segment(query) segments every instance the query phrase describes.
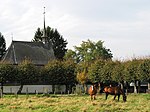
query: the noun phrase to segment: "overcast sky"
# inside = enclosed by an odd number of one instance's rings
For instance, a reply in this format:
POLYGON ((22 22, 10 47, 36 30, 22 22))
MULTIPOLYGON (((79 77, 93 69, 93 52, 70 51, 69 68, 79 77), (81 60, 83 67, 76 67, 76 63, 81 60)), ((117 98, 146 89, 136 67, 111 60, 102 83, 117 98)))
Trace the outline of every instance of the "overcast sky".
POLYGON ((12 34, 13 36, 13 40, 24 41, 30 41, 34 38, 34 34, 38 27, 43 28, 43 7, 46 7, 46 26, 49 26, 53 28, 57 28, 58 32, 63 36, 63 38, 67 40, 69 49, 73 49, 73 46, 79 46, 82 42, 88 39, 92 40, 92 41, 96 42, 100 40, 104 41, 104 46, 110 49, 115 59, 127 59, 137 57, 144 57, 150 55, 150 0, 0 0, 0 32, 4 35, 6 42, 8 48, 12 40, 12 34))

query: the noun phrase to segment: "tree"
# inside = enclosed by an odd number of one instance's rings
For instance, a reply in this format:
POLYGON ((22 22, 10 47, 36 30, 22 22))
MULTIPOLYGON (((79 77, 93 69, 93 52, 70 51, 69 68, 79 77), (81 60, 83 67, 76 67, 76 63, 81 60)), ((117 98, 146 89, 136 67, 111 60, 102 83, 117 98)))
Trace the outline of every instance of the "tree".
POLYGON ((1 33, 0 31, 0 60, 1 60, 3 55, 5 54, 6 50, 6 43, 4 37, 1 33))
POLYGON ((72 87, 76 84, 77 80, 76 79, 76 72, 75 74, 76 67, 76 63, 75 65, 74 61, 67 59, 69 60, 63 61, 63 65, 65 70, 64 72, 66 73, 64 73, 65 79, 66 91, 66 93, 68 89, 71 93, 72 90, 72 87))
POLYGON ((104 60, 100 59, 96 60, 95 59, 94 63, 92 63, 88 70, 89 70, 88 75, 89 80, 93 82, 102 82, 103 80, 102 81, 103 78, 102 73, 103 75, 102 71, 103 73, 103 68, 106 62, 104 60))
POLYGON ((43 41, 42 40, 43 31, 42 33, 40 28, 37 28, 37 32, 36 30, 35 35, 33 41, 37 41, 35 42, 39 41, 43 41))
POLYGON ((88 64, 94 61, 94 60, 101 59, 107 60, 112 58, 113 57, 111 52, 110 49, 106 49, 103 45, 104 42, 100 41, 96 42, 97 43, 90 41, 92 40, 86 40, 88 41, 83 41, 81 45, 82 46, 76 47, 78 46, 73 47, 75 48, 75 51, 74 52, 70 50, 70 51, 66 53, 66 57, 70 56, 71 59, 71 57, 77 60, 76 61, 76 62, 80 62, 82 61, 88 63, 88 64), (69 55, 72 53, 73 56, 69 55), (73 53, 75 52, 76 54, 73 53))
POLYGON ((49 62, 47 63, 49 64, 45 65, 45 73, 44 77, 47 78, 45 80, 48 84, 55 85, 60 84, 64 84, 65 77, 64 76, 64 70, 65 72, 63 65, 63 63, 61 61, 57 60, 53 60, 49 62))
POLYGON ((150 59, 143 59, 145 60, 141 60, 141 62, 139 68, 141 76, 141 80, 144 81, 148 81, 148 88, 150 88, 150 59))
POLYGON ((140 91, 140 86, 141 76, 139 68, 141 61, 142 60, 134 59, 132 61, 128 60, 130 61, 125 62, 125 67, 124 71, 125 75, 125 80, 129 82, 134 82, 134 93, 136 93, 140 91), (138 85, 138 90, 137 88, 138 85))
POLYGON ((36 67, 35 68, 35 64, 34 66, 31 61, 26 59, 23 61, 23 62, 18 65, 18 73, 16 77, 17 81, 20 83, 20 87, 17 93, 21 93, 22 89, 24 84, 32 84, 38 81, 39 77, 38 73, 36 72, 38 71, 36 67))
POLYGON ((87 87, 86 83, 88 80, 88 76, 86 70, 84 68, 84 71, 80 72, 77 73, 77 80, 82 84, 84 88, 84 92, 87 93, 87 87))
MULTIPOLYGON (((56 59, 58 59, 62 60, 67 50, 66 48, 67 44, 68 44, 66 40, 63 40, 65 39, 61 36, 63 35, 60 35, 58 31, 57 30, 57 29, 50 28, 49 25, 46 29, 46 35, 48 39, 48 42, 51 42, 54 52, 54 56, 55 54, 56 59)), ((42 38, 43 32, 39 27, 35 33, 35 35, 33 41, 42 41, 42 38)))
POLYGON ((125 81, 125 78, 123 70, 124 72, 124 64, 121 62, 117 60, 118 61, 114 61, 114 64, 112 72, 112 80, 116 82, 121 82, 125 81))
POLYGON ((92 63, 97 60, 111 60, 112 56, 110 49, 106 49, 103 45, 103 42, 101 41, 95 42, 97 43, 90 41, 92 40, 86 40, 88 41, 83 41, 81 45, 82 46, 76 47, 78 46, 73 47, 75 48, 75 51, 71 50, 68 50, 68 51, 65 56, 65 59, 70 59, 75 60, 76 64, 77 62, 77 67, 76 71, 77 73, 77 77, 78 81, 85 87, 86 90, 86 84, 89 80, 89 77, 91 81, 96 81, 101 80, 96 77, 100 77, 96 74, 98 76, 94 76, 91 72, 88 78, 89 71, 89 67, 92 66, 92 63))
POLYGON ((75 64, 71 61, 70 60, 64 61, 57 60, 54 60, 50 61, 47 65, 46 64, 44 68, 45 70, 44 74, 42 75, 43 81, 47 83, 47 84, 51 84, 53 89, 52 89, 54 93, 55 89, 55 85, 64 84, 66 85, 66 92, 68 88, 68 85, 72 85, 75 84, 76 80, 75 71, 75 64))
POLYGON ((114 68, 115 64, 112 60, 110 60, 106 62, 105 63, 102 70, 102 74, 100 75, 102 75, 102 79, 101 80, 105 83, 112 83, 112 72, 114 68))
POLYGON ((78 64, 79 60, 77 56, 76 52, 70 49, 68 50, 67 51, 64 57, 65 61, 66 60, 70 59, 68 60, 73 60, 76 64, 77 62, 78 64))
POLYGON ((17 73, 17 71, 16 66, 15 68, 12 64, 4 62, 0 62, 0 79, 2 94, 3 92, 3 85, 6 81, 10 81, 11 82, 15 80, 16 78, 15 77, 17 73))

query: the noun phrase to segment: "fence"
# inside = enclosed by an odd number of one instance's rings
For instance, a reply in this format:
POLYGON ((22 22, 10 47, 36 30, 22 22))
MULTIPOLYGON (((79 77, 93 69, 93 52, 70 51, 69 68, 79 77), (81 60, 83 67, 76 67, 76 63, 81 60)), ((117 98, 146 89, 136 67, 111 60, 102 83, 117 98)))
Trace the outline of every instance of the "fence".
MULTIPOLYGON (((22 91, 20 92, 25 94, 28 93, 34 94, 43 93, 54 93, 52 92, 57 93, 66 93, 66 88, 66 86, 64 85, 55 85, 55 88, 53 92, 52 87, 52 85, 24 85, 22 91)), ((3 93, 15 94, 19 90, 20 86, 3 86, 3 93)), ((78 84, 79 85, 77 85, 74 87, 72 87, 71 93, 76 94, 80 94, 85 93, 84 90, 83 86, 78 84)), ((87 85, 87 90, 90 86, 91 85, 87 85)), ((71 91, 67 91, 69 94, 70 92, 71 91)))
MULTIPOLYGON (((26 92, 31 93, 36 93, 34 94, 41 93, 52 93, 52 85, 24 85, 21 93, 28 93, 26 92)), ((16 93, 19 89, 20 86, 3 86, 3 93, 16 93)), ((55 93, 63 93, 67 90, 66 89, 65 85, 55 85, 55 93)))

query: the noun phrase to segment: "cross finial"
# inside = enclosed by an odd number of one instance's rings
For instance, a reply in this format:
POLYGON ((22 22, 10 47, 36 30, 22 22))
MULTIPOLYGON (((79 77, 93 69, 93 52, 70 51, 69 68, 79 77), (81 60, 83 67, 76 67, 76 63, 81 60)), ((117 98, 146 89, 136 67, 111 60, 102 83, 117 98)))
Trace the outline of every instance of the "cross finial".
POLYGON ((44 16, 44 35, 46 38, 46 32, 45 19, 45 6, 44 9, 44 14, 43 12, 44 16))
POLYGON ((45 6, 44 9, 44 13, 43 11, 44 19, 44 25, 43 34, 42 39, 43 37, 42 41, 45 43, 47 43, 47 36, 46 31, 45 18, 45 6))
POLYGON ((43 14, 45 15, 45 8, 44 6, 44 10, 43 14))
POLYGON ((43 11, 44 17, 44 31, 45 29, 45 6, 44 9, 44 13, 43 11))

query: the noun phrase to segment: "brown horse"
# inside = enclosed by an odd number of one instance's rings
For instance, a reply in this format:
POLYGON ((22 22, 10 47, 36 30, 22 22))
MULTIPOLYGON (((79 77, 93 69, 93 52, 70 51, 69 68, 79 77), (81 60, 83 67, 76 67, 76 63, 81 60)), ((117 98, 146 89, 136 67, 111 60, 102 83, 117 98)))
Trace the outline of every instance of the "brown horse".
POLYGON ((95 99, 94 100, 96 99, 96 95, 98 90, 99 84, 96 83, 96 84, 91 85, 88 91, 89 95, 91 96, 91 100, 95 99))
POLYGON ((123 101, 125 102, 127 97, 126 96, 122 89, 118 86, 116 87, 105 87, 104 89, 104 93, 106 93, 106 100, 109 94, 112 95, 116 95, 114 97, 114 101, 117 95, 118 97, 118 102, 121 94, 123 97, 123 101))

